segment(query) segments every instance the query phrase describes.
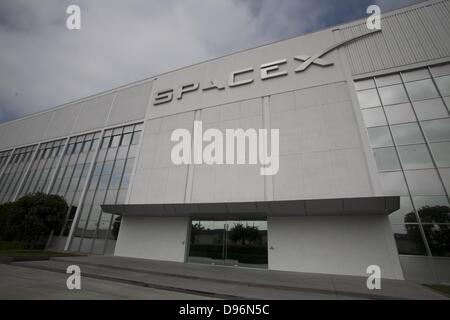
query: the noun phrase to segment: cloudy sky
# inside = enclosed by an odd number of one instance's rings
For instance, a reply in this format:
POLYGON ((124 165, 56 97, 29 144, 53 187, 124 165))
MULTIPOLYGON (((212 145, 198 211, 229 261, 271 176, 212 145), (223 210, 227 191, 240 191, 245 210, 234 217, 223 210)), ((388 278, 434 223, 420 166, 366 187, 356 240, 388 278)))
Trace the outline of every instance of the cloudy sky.
POLYGON ((43 110, 96 93, 181 67, 241 50, 314 31, 367 16, 366 9, 369 4, 378 4, 384 13, 422 0, 191 0, 0 0, 0 123, 43 110), (71 3, 81 7, 81 30, 67 30, 66 25, 66 9, 71 3))

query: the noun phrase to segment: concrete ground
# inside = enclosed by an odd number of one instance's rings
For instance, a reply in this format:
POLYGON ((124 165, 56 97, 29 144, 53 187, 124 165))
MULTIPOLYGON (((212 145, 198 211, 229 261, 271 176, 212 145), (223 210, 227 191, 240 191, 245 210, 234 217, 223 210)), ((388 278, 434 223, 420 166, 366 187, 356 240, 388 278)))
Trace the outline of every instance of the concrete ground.
MULTIPOLYGON (((100 291, 107 297, 108 293, 112 298, 177 299, 193 299, 209 297, 214 298, 231 299, 447 299, 430 289, 409 281, 382 279, 380 290, 367 290, 365 277, 344 276, 276 271, 270 270, 214 266, 200 264, 159 261, 108 256, 93 256, 54 258, 48 261, 14 262, 12 268, 29 269, 25 279, 44 278, 27 292, 24 298, 33 298, 33 289, 39 299, 43 297, 38 289, 40 284, 47 289, 50 298, 57 296, 55 292, 67 291, 62 296, 70 295, 65 285, 67 277, 66 270, 69 265, 77 265, 81 268, 82 282, 86 282, 85 289, 92 288, 90 294, 95 298, 96 290, 100 291)), ((20 296, 20 290, 9 290, 16 280, 22 286, 24 281, 11 273, 0 272, 0 298, 15 294, 20 296), (5 277, 11 284, 3 286, 5 277)))
POLYGON ((0 300, 21 299, 27 300, 36 299, 49 299, 53 300, 62 299, 73 299, 94 300, 132 299, 161 300, 161 299, 174 300, 211 299, 206 297, 183 293, 156 289, 92 278, 82 277, 81 290, 68 290, 66 284, 67 275, 50 271, 27 268, 19 266, 0 264, 0 300))

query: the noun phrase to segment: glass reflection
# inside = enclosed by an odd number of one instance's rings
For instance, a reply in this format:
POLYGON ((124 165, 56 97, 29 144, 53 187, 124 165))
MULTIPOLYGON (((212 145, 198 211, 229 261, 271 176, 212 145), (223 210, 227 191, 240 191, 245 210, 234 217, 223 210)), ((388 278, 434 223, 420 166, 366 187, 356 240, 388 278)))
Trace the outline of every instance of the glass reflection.
POLYGON ((427 80, 422 80, 411 82, 405 83, 406 88, 408 92, 408 94, 412 101, 414 101, 434 98, 439 97, 439 95, 431 79, 425 79, 427 80))
POLYGON ((404 104, 400 104, 389 106, 385 106, 384 108, 386 115, 389 124, 394 124, 410 122, 414 122, 417 121, 410 103, 406 103, 404 104))
POLYGON ((358 99, 360 103, 361 109, 375 107, 380 106, 381 104, 379 100, 378 95, 375 89, 370 89, 372 90, 366 90, 357 92, 358 99))
POLYGON ((411 200, 409 196, 402 196, 404 197, 400 197, 400 208, 396 211, 390 214, 389 216, 391 223, 398 223, 402 224, 405 223, 417 223, 417 219, 411 200))
POLYGON ((259 267, 267 267, 267 221, 197 221, 192 221, 189 255, 189 261, 203 263, 233 265, 259 267))
POLYGON ((445 106, 440 98, 438 99, 431 99, 420 101, 413 102, 414 109, 416 113, 419 120, 427 120, 441 118, 448 117, 448 112, 445 106))
POLYGON ((429 153, 427 148, 425 144, 420 144, 418 145, 398 146, 398 150, 402 164, 404 169, 412 169, 429 168, 434 167, 429 153))
POLYGON ((388 105, 408 102, 408 98, 402 84, 398 85, 395 85, 387 87, 383 87, 378 89, 383 105, 388 105))
POLYGON ((381 170, 398 170, 400 169, 400 165, 394 148, 392 147, 389 147, 385 148, 374 148, 373 150, 378 169, 381 170))
POLYGON ((366 109, 362 110, 363 118, 367 127, 380 126, 386 125, 387 124, 385 116, 383 111, 381 107, 376 107, 378 108, 374 108, 366 109))
POLYGON ((435 78, 435 80, 440 92, 443 96, 449 96, 450 94, 450 75, 449 75, 447 76, 446 76, 435 78))
POLYGON ((391 128, 392 134, 397 145, 408 144, 412 144, 423 143, 425 142, 419 127, 417 123, 408 123, 406 124, 392 125, 391 128))
POLYGON ((448 117, 447 119, 431 120, 422 122, 422 127, 424 131, 425 135, 429 141, 435 141, 450 140, 450 120, 448 117))
POLYGON ((435 160, 438 167, 450 167, 450 142, 440 142, 438 143, 431 143, 430 146, 435 160))
POLYGON ((425 255, 426 251, 418 224, 395 224, 391 227, 393 227, 394 235, 396 242, 399 254, 414 255, 425 255))
POLYGON ((393 144, 391 136, 389 130, 387 126, 382 126, 384 127, 378 127, 368 128, 369 139, 372 147, 379 147, 392 146, 393 144))
POLYGON ((450 224, 423 224, 424 232, 432 255, 437 256, 450 256, 450 224))

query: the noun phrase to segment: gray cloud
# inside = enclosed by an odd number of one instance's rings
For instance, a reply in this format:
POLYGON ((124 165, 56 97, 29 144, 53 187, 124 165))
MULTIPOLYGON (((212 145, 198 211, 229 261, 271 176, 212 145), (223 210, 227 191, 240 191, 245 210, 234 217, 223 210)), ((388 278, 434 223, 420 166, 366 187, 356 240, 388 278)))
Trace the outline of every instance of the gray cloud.
MULTIPOLYGON (((303 1, 289 0, 225 0, 207 1, 185 0, 181 1, 131 0, 127 1, 97 0, 93 1, 83 0, 1 0, 0 5, 0 122, 43 110, 60 104, 144 78, 236 51, 283 39, 365 16, 365 8, 373 1, 359 0, 307 0, 303 1), (82 31, 70 31, 65 28, 66 9, 69 4, 79 4, 82 11, 82 31)), ((377 0, 383 10, 391 10, 421 0, 405 0, 393 1, 377 0)))

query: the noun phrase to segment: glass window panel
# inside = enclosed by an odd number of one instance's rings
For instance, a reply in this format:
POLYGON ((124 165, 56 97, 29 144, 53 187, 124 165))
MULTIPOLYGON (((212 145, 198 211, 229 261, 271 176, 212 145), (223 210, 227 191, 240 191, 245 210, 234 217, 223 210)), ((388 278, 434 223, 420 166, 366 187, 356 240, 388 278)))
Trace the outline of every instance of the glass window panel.
POLYGON ((123 131, 123 127, 118 127, 120 128, 115 128, 113 131, 113 135, 121 135, 123 131))
POLYGON ((116 203, 119 204, 124 204, 126 200, 126 196, 128 191, 128 189, 120 189, 119 192, 116 203))
POLYGON ((102 172, 102 175, 106 174, 110 174, 112 171, 114 161, 106 161, 104 164, 102 172))
POLYGON ((106 160, 114 160, 115 156, 116 156, 117 148, 110 148, 107 153, 106 158, 106 160))
POLYGON ((421 123, 424 131, 425 135, 429 141, 435 141, 450 140, 450 118, 445 118, 447 119, 432 120, 428 121, 424 121, 421 123))
POLYGON ((416 255, 426 255, 426 251, 420 231, 418 224, 406 224, 398 225, 396 224, 392 226, 399 254, 416 255))
POLYGON ((450 75, 449 75, 447 76, 446 76, 435 78, 436 84, 437 85, 442 96, 449 96, 450 94, 450 75))
POLYGON ((444 186, 447 191, 448 194, 450 194, 450 168, 440 168, 439 170, 441 177, 443 181, 444 186))
POLYGON ((417 223, 417 217, 415 213, 409 196, 407 197, 400 197, 400 209, 390 214, 389 216, 391 223, 417 223))
POLYGON ((102 139, 102 143, 101 148, 104 149, 108 148, 109 147, 110 139, 112 138, 108 137, 106 137, 102 139))
POLYGON ((106 195, 106 198, 104 202, 106 204, 115 204, 116 198, 118 191, 119 190, 109 190, 106 195))
POLYGON ((98 146, 99 142, 99 139, 95 139, 95 141, 94 139, 91 145, 91 150, 96 150, 98 146))
POLYGON ((124 131, 123 132, 125 133, 132 132, 134 128, 134 125, 131 125, 124 127, 124 131))
POLYGON ((370 90, 366 90, 357 92, 357 94, 361 109, 374 107, 379 106, 381 105, 376 89, 372 89, 370 90))
POLYGON ((110 183, 108 188, 111 189, 118 189, 120 184, 121 178, 121 176, 119 175, 113 175, 111 178, 110 183))
POLYGON ((382 126, 384 127, 377 127, 367 128, 368 132, 370 141, 372 147, 379 147, 392 146, 393 144, 389 130, 387 126, 382 126))
POLYGON ((134 132, 132 140, 132 144, 135 145, 139 144, 139 142, 141 135, 141 131, 136 131, 138 132, 134 132))
POLYGON ((416 145, 400 146, 398 148, 399 153, 404 169, 413 169, 430 168, 434 167, 429 153, 425 144, 416 145))
POLYGON ((450 210, 448 201, 445 196, 414 196, 413 201, 415 206, 421 219, 422 223, 450 223, 450 210))
POLYGON ((412 109, 411 104, 407 103, 403 104, 400 104, 388 106, 385 106, 384 108, 387 118, 388 122, 391 124, 396 124, 401 123, 412 122, 416 121, 416 118, 412 109))
POLYGON ((425 79, 430 78, 430 75, 427 68, 421 68, 423 69, 419 69, 403 72, 402 71, 402 76, 405 82, 407 82, 425 79))
POLYGON ((93 176, 91 179, 89 189, 92 190, 96 189, 97 188, 97 184, 99 180, 100 176, 98 174, 97 176, 93 176))
POLYGON ((127 156, 128 151, 128 147, 126 146, 122 146, 118 148, 118 150, 117 154, 116 159, 125 159, 127 156))
POLYGON ((121 137, 120 135, 116 135, 115 137, 114 135, 110 146, 113 147, 118 147, 120 143, 121 137))
POLYGON ((448 117, 449 115, 447 110, 445 106, 440 98, 436 99, 431 99, 420 101, 414 102, 413 105, 419 120, 426 120, 440 118, 448 117))
POLYGON ((134 128, 134 131, 138 131, 142 130, 143 126, 143 123, 138 123, 140 124, 136 124, 134 128))
POLYGON ((400 168, 399 162, 394 148, 393 147, 390 147, 386 148, 374 148, 373 150, 376 162, 379 170, 399 170, 400 168))
POLYGON ((405 91, 403 87, 404 86, 400 84, 398 85, 394 85, 392 86, 379 88, 379 92, 383 105, 387 105, 410 102, 409 101, 405 91))
POLYGON ((116 160, 115 164, 114 165, 113 174, 116 175, 120 175, 122 172, 124 168, 125 164, 125 160, 116 160))
POLYGON ((434 77, 450 74, 450 64, 448 63, 446 64, 444 64, 433 66, 430 68, 432 73, 434 77))
POLYGON ((376 82, 378 87, 387 86, 401 83, 401 79, 399 74, 393 74, 389 75, 377 77, 375 79, 376 82))
POLYGON ((85 141, 83 147, 82 152, 88 152, 91 148, 92 141, 85 141))
POLYGON ((131 174, 133 167, 134 163, 133 159, 128 159, 126 163, 124 173, 131 174))
POLYGON ((445 103, 446 107, 447 105, 447 109, 450 113, 450 96, 448 97, 444 97, 443 99, 445 103))
POLYGON ((120 188, 127 188, 129 187, 130 179, 130 175, 128 174, 124 174, 122 180, 120 188))
POLYGON ((409 95, 412 101, 422 100, 427 99, 439 97, 439 95, 431 79, 425 79, 427 80, 422 80, 411 82, 406 83, 405 85, 409 95))
POLYGON ((110 130, 105 130, 104 135, 106 137, 108 137, 112 135, 112 129, 108 129, 110 130))
POLYGON ((94 176, 96 175, 100 175, 101 173, 102 168, 103 164, 103 162, 99 162, 95 163, 93 174, 94 176))
POLYGON ((362 110, 362 114, 366 125, 368 127, 378 126, 382 126, 387 124, 385 116, 383 111, 381 107, 376 108, 366 109, 362 110))
POLYGON ((404 195, 408 195, 408 192, 403 174, 400 170, 396 172, 382 172, 378 173, 380 180, 382 189, 384 195, 391 195, 395 196, 404 195))
POLYGON ((440 224, 438 225, 423 225, 425 235, 432 255, 435 256, 450 257, 450 224, 446 224, 444 225, 440 224))
POLYGON ((436 162, 438 167, 450 167, 450 142, 440 142, 438 143, 431 143, 430 146, 436 162))
POLYGON ((406 144, 424 143, 425 142, 419 127, 417 123, 408 123, 404 124, 400 124, 391 126, 392 134, 397 145, 406 144))
POLYGON ((137 150, 137 145, 133 145, 129 147, 128 158, 132 158, 136 156, 137 150))
POLYGON ((428 170, 406 170, 405 173, 406 178, 410 191, 412 195, 441 195, 445 194, 440 180, 435 169, 428 170))
POLYGON ((97 204, 103 204, 104 199, 106 192, 106 190, 98 190, 96 193, 96 194, 94 198, 94 205, 97 204))
POLYGON ((373 79, 371 78, 369 79, 359 80, 355 82, 355 89, 358 90, 363 90, 368 89, 375 88, 375 84, 373 79))
POLYGON ((100 178, 99 183, 97 189, 99 190, 103 190, 107 188, 110 176, 108 175, 104 175, 100 176, 100 178))
POLYGON ((126 133, 128 134, 124 134, 122 138, 121 145, 122 146, 126 146, 130 144, 131 144, 132 133, 126 133))

